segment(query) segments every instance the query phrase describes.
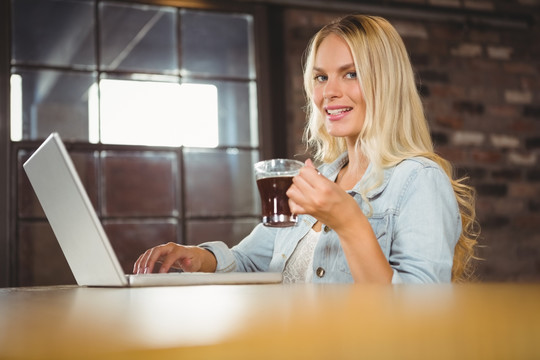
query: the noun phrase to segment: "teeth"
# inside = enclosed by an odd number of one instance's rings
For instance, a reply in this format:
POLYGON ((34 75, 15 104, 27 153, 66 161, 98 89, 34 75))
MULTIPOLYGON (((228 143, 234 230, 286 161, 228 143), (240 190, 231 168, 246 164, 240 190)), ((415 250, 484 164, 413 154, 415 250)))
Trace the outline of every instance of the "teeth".
POLYGON ((344 108, 340 109, 332 109, 334 110, 327 109, 327 113, 330 115, 335 115, 340 114, 344 112, 349 111, 352 109, 350 108, 344 108))

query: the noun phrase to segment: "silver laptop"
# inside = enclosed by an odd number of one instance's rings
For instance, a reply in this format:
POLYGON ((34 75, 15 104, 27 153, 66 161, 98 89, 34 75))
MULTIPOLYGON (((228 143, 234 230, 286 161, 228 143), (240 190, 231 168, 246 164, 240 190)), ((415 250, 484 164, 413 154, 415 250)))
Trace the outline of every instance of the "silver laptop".
POLYGON ((81 286, 131 287, 136 286, 162 286, 216 284, 250 284, 279 283, 283 280, 281 273, 261 272, 244 273, 240 272, 218 273, 187 273, 149 274, 132 275, 124 273, 108 238, 84 188, 70 157, 58 134, 53 132, 23 165, 25 171, 31 183, 77 282, 81 286))

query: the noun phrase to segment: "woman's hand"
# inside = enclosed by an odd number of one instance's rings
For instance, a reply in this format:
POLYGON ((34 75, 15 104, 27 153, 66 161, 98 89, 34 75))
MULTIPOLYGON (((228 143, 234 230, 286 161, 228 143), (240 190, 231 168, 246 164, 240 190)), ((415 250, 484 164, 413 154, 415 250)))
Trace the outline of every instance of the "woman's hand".
POLYGON ((151 273, 156 263, 161 263, 159 270, 160 273, 165 273, 171 269, 179 269, 188 272, 214 272, 217 264, 214 256, 210 251, 194 246, 185 246, 171 242, 154 247, 148 250, 140 256, 134 264, 133 274, 142 274, 151 273))
POLYGON ((351 196, 337 184, 320 175, 309 159, 305 166, 301 169, 299 174, 293 178, 293 183, 287 192, 291 212, 298 214, 307 214, 311 215, 334 230, 338 235, 352 275, 355 282, 368 282, 391 283, 393 271, 383 253, 368 220, 352 196, 351 196))
POLYGON ((299 214, 308 214, 313 216, 318 220, 339 232, 339 228, 345 228, 355 216, 363 217, 364 215, 354 199, 338 185, 320 174, 314 166, 311 160, 308 159, 298 175, 293 178, 293 183, 286 193, 289 198, 289 205, 292 213, 299 214))

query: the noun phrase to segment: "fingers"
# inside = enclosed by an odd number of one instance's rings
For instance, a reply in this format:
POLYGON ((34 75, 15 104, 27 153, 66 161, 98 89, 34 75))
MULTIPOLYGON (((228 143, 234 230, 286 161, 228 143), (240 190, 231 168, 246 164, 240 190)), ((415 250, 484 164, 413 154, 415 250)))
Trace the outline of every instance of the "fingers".
POLYGON ((314 201, 320 194, 321 190, 325 189, 330 181, 323 176, 321 176, 319 172, 315 167, 310 159, 305 161, 305 166, 300 171, 298 175, 293 178, 293 183, 286 193, 289 198, 289 207, 293 213, 300 214, 310 213, 314 208, 314 201))
POLYGON ((186 255, 187 249, 177 246, 171 250, 165 257, 162 261, 159 271, 159 273, 166 273, 173 267, 178 268, 182 270, 186 270, 191 271, 192 265, 191 267, 192 260, 186 255))
POLYGON ((163 263, 161 266, 160 273, 164 267, 163 265, 166 261, 165 272, 169 270, 171 266, 175 261, 176 259, 172 260, 171 258, 174 256, 173 250, 180 245, 173 243, 169 243, 157 246, 152 248, 148 250, 140 256, 137 260, 134 265, 133 272, 136 274, 142 274, 151 273, 157 261, 162 261, 163 263), (172 252, 173 256, 170 256, 172 252))

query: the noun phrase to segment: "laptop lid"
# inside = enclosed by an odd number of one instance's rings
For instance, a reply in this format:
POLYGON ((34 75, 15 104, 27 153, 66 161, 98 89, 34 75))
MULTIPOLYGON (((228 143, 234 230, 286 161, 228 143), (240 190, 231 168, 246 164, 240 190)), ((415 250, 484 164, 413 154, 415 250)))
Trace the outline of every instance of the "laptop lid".
POLYGON ((57 239, 78 284, 82 286, 127 286, 128 282, 120 264, 99 219, 78 175, 71 159, 58 133, 52 133, 23 165, 25 171, 57 239))
POLYGON ((121 266, 68 153, 58 133, 52 133, 23 165, 34 190, 79 286, 101 286, 126 287, 191 285, 212 284, 260 284, 279 283, 283 280, 280 272, 232 273, 189 273, 125 275, 121 266))

